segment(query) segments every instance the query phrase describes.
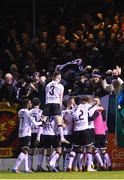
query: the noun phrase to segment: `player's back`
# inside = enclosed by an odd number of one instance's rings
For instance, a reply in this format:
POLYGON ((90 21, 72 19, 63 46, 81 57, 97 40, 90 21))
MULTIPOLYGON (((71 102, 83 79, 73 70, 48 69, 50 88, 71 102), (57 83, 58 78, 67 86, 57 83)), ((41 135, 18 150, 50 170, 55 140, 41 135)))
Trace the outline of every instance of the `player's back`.
POLYGON ((88 129, 88 114, 89 104, 87 103, 85 104, 81 104, 75 107, 72 114, 74 122, 74 131, 79 131, 88 129))
POLYGON ((44 127, 42 128, 44 129, 43 132, 44 135, 56 135, 57 133, 57 124, 54 117, 50 117, 50 119, 49 117, 45 123, 44 127))
POLYGON ((55 82, 57 81, 51 81, 51 82, 47 84, 45 91, 46 95, 46 104, 49 103, 60 103, 60 97, 64 90, 64 88, 62 84, 60 83, 55 82))
POLYGON ((31 136, 31 122, 29 117, 30 115, 30 111, 27 109, 22 109, 18 112, 19 124, 19 137, 31 136))
MULTIPOLYGON (((41 120, 42 113, 43 111, 41 109, 37 108, 32 108, 30 111, 31 116, 35 118, 34 119, 36 122, 40 122, 41 120)), ((38 131, 39 126, 32 124, 32 128, 30 129, 32 129, 32 133, 37 133, 38 131)))
POLYGON ((64 110, 62 110, 61 113, 63 119, 65 124, 66 124, 66 127, 62 130, 64 130, 64 135, 68 135, 72 134, 73 128, 73 123, 72 110, 68 109, 64 110))

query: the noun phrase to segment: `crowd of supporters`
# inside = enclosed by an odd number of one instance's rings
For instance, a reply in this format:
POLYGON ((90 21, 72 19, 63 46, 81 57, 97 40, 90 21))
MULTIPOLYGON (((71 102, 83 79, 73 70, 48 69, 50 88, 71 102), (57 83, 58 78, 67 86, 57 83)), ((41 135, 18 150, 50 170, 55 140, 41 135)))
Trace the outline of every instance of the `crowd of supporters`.
POLYGON ((64 3, 59 6, 56 13, 57 16, 39 13, 36 19, 36 36, 32 38, 32 22, 28 13, 23 13, 20 15, 8 15, 0 17, 0 72, 0 99, 9 102, 19 102, 25 98, 30 98, 39 97, 43 106, 44 102, 44 86, 51 80, 51 76, 55 70, 55 67, 59 64, 64 64, 68 62, 79 58, 83 60, 83 67, 82 71, 77 70, 77 67, 72 65, 68 66, 62 70, 62 83, 65 88, 65 94, 73 95, 82 94, 94 94, 97 96, 102 96, 109 93, 117 94, 123 82, 123 71, 124 67, 123 63, 124 37, 124 13, 114 10, 113 4, 102 12, 88 13, 84 12, 82 7, 78 13, 77 5, 72 3, 69 7, 68 3, 64 3))
MULTIPOLYGON (((107 1, 102 11, 97 11, 88 13, 81 7, 76 6, 76 1, 73 0, 71 4, 65 3, 60 3, 54 15, 48 12, 37 14, 35 25, 35 35, 32 29, 33 25, 30 14, 23 12, 19 14, 0 15, 0 101, 6 102, 10 106, 14 103, 20 103, 27 99, 32 101, 35 98, 40 99, 41 109, 43 109, 45 104, 45 87, 52 79, 53 71, 61 71, 62 77, 61 82, 64 87, 64 95, 75 96, 82 95, 91 95, 98 98, 108 94, 117 94, 121 91, 123 95, 124 69, 124 22, 124 13, 115 10, 113 1, 110 2, 110 8, 107 1), (78 64, 81 60, 81 66, 78 64)), ((121 108, 120 104, 122 96, 119 100, 119 108, 121 108)), ((105 168, 101 162, 102 171, 105 168)), ((102 158, 105 153, 106 152, 102 152, 102 158)), ((109 163, 109 167, 111 167, 111 163, 109 163)), ((54 6, 52 11, 55 11, 54 6)), ((70 166, 69 170, 73 168, 70 166)), ((82 166, 82 160, 81 162, 81 168, 82 166)), ((40 153, 43 155, 44 152, 40 153)), ((82 156, 82 154, 77 153, 82 156)))

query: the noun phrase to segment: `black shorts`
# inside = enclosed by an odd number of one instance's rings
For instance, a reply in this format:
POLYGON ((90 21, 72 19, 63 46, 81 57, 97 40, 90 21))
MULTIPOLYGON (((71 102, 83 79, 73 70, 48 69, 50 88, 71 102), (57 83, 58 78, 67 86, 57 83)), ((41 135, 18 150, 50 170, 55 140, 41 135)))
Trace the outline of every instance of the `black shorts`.
POLYGON ((96 129, 92 128, 90 129, 89 130, 89 136, 91 143, 92 141, 94 145, 95 141, 95 130, 96 129))
POLYGON ((40 136, 40 142, 38 146, 38 148, 44 148, 44 143, 45 145, 44 140, 44 135, 42 133, 40 136))
POLYGON ((89 129, 85 130, 79 131, 74 131, 73 136, 73 145, 88 146, 93 144, 92 140, 90 138, 89 129))
POLYGON ((98 148, 106 148, 106 135, 95 135, 95 147, 98 148))
POLYGON ((35 146, 35 142, 37 137, 37 133, 32 133, 31 136, 31 144, 30 148, 34 148, 35 146))
POLYGON ((44 146, 46 149, 49 148, 53 147, 54 148, 60 147, 60 140, 59 136, 55 135, 44 135, 44 146))
POLYGON ((30 148, 31 142, 31 136, 27 136, 19 138, 20 140, 20 144, 21 148, 26 147, 30 148))
POLYGON ((61 115, 60 106, 60 104, 50 103, 48 104, 46 104, 43 111, 43 115, 46 116, 50 116, 48 117, 53 116, 61 115))
POLYGON ((64 144, 66 143, 62 144, 61 144, 63 149, 66 148, 66 149, 70 149, 72 146, 72 135, 64 135, 65 139, 71 143, 69 144, 64 144))

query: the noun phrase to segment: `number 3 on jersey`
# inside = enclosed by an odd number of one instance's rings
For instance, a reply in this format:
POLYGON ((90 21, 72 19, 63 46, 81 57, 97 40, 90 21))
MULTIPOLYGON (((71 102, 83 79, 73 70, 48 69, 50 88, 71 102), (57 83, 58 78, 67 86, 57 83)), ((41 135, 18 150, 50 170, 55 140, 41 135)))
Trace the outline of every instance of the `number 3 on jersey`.
POLYGON ((55 87, 54 86, 50 86, 50 93, 49 91, 50 95, 54 95, 54 89, 55 87))

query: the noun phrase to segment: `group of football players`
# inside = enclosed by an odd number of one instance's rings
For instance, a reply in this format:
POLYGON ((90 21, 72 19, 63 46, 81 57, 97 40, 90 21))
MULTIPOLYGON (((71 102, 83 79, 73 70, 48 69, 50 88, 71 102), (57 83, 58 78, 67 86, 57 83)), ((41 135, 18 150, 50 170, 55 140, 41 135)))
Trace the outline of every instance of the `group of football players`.
POLYGON ((22 108, 18 111, 19 125, 19 136, 21 148, 21 151, 12 170, 15 173, 20 173, 19 168, 23 161, 25 165, 25 172, 30 173, 34 171, 33 155, 35 155, 37 160, 36 163, 37 163, 35 171, 45 171, 58 172, 61 170, 58 166, 60 157, 63 157, 63 171, 67 172, 74 171, 88 171, 107 170, 111 169, 111 162, 109 156, 107 152, 107 130, 105 109, 102 107, 101 102, 99 97, 95 97, 93 98, 89 96, 77 97, 70 97, 66 100, 63 99, 64 87, 61 83, 61 73, 55 71, 52 81, 47 84, 45 90, 46 98, 46 102, 45 106, 42 111, 40 108, 40 101, 37 97, 32 100, 26 99, 22 100, 22 108), (43 167, 44 163, 44 157, 46 162, 46 168, 43 167))

